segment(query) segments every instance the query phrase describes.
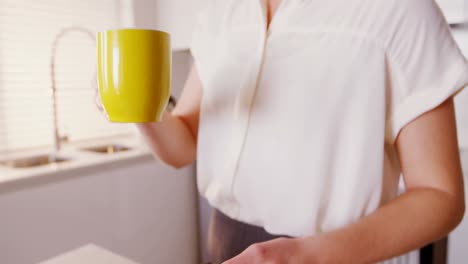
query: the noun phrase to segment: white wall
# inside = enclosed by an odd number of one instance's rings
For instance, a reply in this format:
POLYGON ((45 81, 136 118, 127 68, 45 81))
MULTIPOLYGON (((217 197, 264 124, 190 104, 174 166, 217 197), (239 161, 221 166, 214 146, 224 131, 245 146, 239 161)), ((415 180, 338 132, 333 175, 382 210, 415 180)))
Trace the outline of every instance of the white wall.
POLYGON ((188 49, 191 40, 192 30, 195 23, 198 12, 203 6, 206 0, 134 0, 133 4, 134 14, 135 26, 139 28, 153 29, 166 31, 170 33, 172 38, 172 47, 179 50, 184 49, 188 49))
POLYGON ((156 23, 157 28, 171 33, 174 47, 178 49, 184 49, 188 48, 190 43, 192 30, 196 20, 197 15, 205 0, 154 0, 156 3, 155 9, 156 23))
POLYGON ((436 1, 439 5, 445 14, 447 18, 450 23, 463 23, 466 18, 468 5, 466 0, 436 0, 436 1))
MULTIPOLYGON (((459 138, 460 148, 468 148, 468 89, 463 90, 456 98, 455 102, 456 106, 457 122, 459 138)), ((459 29, 454 29, 453 32, 454 36, 458 43, 461 49, 465 56, 468 56, 468 28, 461 28, 459 29)))
POLYGON ((193 168, 178 170, 169 169, 154 161, 150 156, 142 160, 132 160, 118 164, 105 165, 97 169, 85 169, 81 172, 75 172, 53 177, 23 182, 15 185, 0 186, 0 262, 10 264, 31 264, 46 259, 89 243, 98 245, 143 264, 166 263, 198 264, 198 237, 196 193, 193 168))
POLYGON ((156 0, 134 0, 133 3, 134 18, 134 22, 135 26, 139 28, 150 29, 157 29, 156 20, 156 0))

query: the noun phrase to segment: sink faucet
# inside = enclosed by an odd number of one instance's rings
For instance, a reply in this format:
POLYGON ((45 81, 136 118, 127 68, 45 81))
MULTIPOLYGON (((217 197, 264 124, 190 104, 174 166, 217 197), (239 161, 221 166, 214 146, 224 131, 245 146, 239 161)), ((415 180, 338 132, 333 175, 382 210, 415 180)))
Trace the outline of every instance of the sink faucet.
MULTIPOLYGON (((69 33, 75 32, 82 33, 85 35, 95 43, 96 41, 95 35, 92 31, 85 28, 72 26, 62 29, 56 36, 53 43, 52 47, 51 60, 50 62, 51 74, 52 106, 53 110, 53 141, 54 145, 53 151, 55 157, 61 149, 62 142, 67 141, 69 137, 65 136, 61 136, 59 131, 58 122, 57 90, 56 77, 55 71, 56 69, 56 56, 58 45, 60 41, 63 37, 69 33)), ((170 109, 174 107, 177 102, 174 96, 171 95, 168 104, 170 109)))
POLYGON ((95 42, 95 35, 92 31, 85 28, 72 26, 62 29, 56 36, 53 42, 50 62, 51 76, 52 103, 53 113, 53 149, 54 156, 60 151, 62 142, 69 139, 65 136, 61 136, 59 131, 58 122, 58 114, 57 97, 56 70, 56 56, 58 45, 61 39, 69 33, 75 32, 82 33, 94 42, 95 42))

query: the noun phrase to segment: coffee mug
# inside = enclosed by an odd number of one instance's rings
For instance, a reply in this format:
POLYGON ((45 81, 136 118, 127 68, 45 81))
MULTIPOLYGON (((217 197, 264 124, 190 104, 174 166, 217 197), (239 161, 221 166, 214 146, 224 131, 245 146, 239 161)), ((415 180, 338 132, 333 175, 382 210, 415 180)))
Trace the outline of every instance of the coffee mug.
POLYGON ((115 122, 133 123, 160 122, 170 97, 171 75, 171 52, 170 35, 165 32, 153 30, 133 29, 118 29, 99 32, 97 36, 97 48, 98 52, 97 67, 98 87, 102 103, 110 121, 115 122))

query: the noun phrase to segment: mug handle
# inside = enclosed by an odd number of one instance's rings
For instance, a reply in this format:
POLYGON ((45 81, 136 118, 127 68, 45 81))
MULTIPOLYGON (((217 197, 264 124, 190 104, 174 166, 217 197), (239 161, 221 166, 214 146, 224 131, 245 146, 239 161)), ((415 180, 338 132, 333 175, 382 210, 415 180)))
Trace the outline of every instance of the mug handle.
POLYGON ((170 111, 172 111, 175 107, 177 105, 177 101, 173 95, 170 95, 170 96, 167 108, 170 111))

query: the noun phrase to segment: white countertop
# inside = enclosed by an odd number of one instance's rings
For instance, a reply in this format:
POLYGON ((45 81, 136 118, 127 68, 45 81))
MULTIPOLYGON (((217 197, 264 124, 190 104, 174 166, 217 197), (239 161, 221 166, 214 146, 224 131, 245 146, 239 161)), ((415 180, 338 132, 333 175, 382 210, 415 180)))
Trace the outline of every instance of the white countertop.
MULTIPOLYGON (((59 155, 61 157, 68 158, 71 160, 63 163, 31 168, 27 168, 15 169, 0 165, 0 185, 3 184, 40 177, 55 175, 61 173, 79 170, 118 162, 135 159, 145 159, 152 160, 153 158, 150 151, 142 143, 140 138, 136 136, 126 136, 124 137, 116 137, 65 145, 59 155), (110 154, 103 154, 81 151, 79 150, 87 147, 100 146, 109 144, 120 145, 131 148, 131 150, 110 154)), ((7 157, 0 157, 0 160, 6 160, 13 159, 17 157, 31 157, 43 154, 48 154, 47 150, 41 149, 24 152, 16 153, 7 157)), ((468 149, 461 149, 460 154, 463 170, 468 176, 468 149)))
POLYGON ((38 263, 41 264, 138 264, 130 259, 125 258, 107 250, 91 244, 75 250, 74 250, 54 258, 38 263))
MULTIPOLYGON (((152 159, 150 151, 145 148, 137 136, 127 136, 123 137, 116 137, 64 145, 62 151, 57 155, 71 160, 62 163, 43 166, 30 168, 11 168, 0 165, 0 184, 9 183, 22 180, 40 177, 78 170, 111 163, 133 159, 152 159), (84 151, 79 150, 83 148, 100 146, 111 144, 124 146, 130 148, 130 150, 111 154, 102 154, 84 151)), ((6 156, 0 157, 0 160, 10 160, 15 158, 28 157, 32 157, 51 153, 45 149, 38 149, 24 152, 20 152, 6 156)))

